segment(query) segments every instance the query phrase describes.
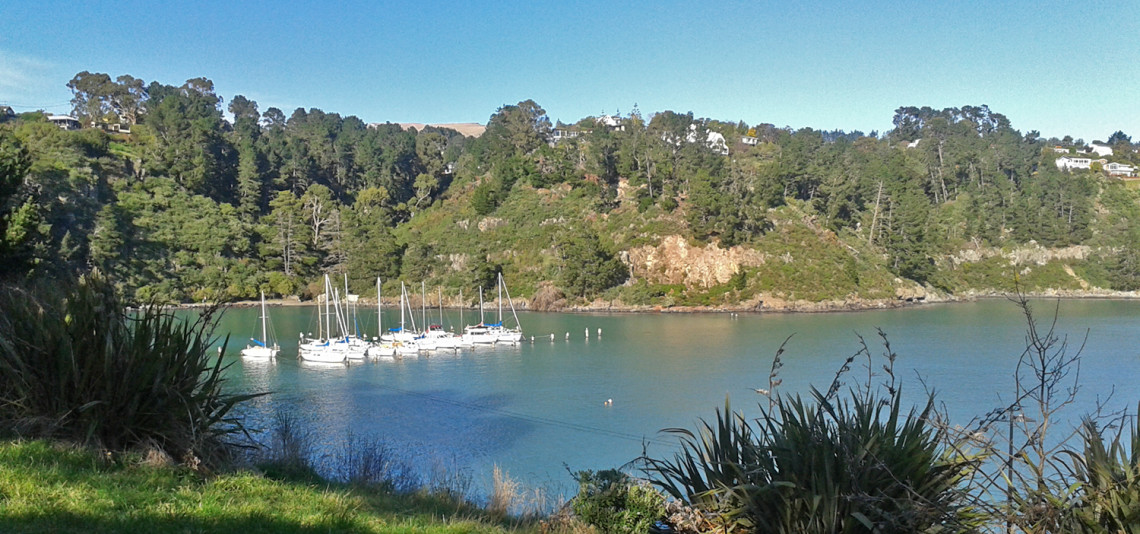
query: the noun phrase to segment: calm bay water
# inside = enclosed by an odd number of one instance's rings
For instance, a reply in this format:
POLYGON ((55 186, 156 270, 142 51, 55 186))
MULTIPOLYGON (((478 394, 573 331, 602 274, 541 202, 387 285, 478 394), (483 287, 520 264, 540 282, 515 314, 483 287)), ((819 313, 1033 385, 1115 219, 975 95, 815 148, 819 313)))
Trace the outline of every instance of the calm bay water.
MULTIPOLYGON (((316 330, 313 307, 269 308, 283 351, 274 362, 243 361, 237 352, 257 327, 257 308, 232 309, 223 317, 221 332, 233 334, 226 358, 235 364, 228 370, 229 389, 246 392, 272 391, 249 406, 251 421, 266 421, 279 409, 292 412, 311 429, 322 453, 334 452, 347 438, 380 439, 424 471, 439 462, 468 471, 477 487, 487 488, 495 463, 530 486, 572 491, 564 465, 573 470, 615 468, 637 457, 646 443, 651 453, 664 454, 675 449, 675 440, 658 432, 667 427, 695 428, 698 418, 711 418, 729 395, 734 408, 752 412, 761 398, 751 388, 766 387, 772 358, 780 344, 790 335, 781 372, 783 393, 808 393, 811 385, 825 390, 845 358, 858 350, 861 334, 877 357, 884 352, 875 328, 884 329, 898 358, 895 370, 909 399, 924 401, 923 382, 934 389, 955 423, 962 424, 1011 399, 1014 367, 1024 347, 1025 319, 1014 305, 1000 298, 972 303, 928 305, 909 309, 825 314, 587 314, 519 313, 527 342, 515 347, 478 348, 389 361, 314 366, 296 360, 297 332, 316 330)), ((1061 302, 1059 328, 1075 351, 1088 331, 1080 375, 1079 405, 1068 411, 1072 422, 1115 388, 1113 407, 1134 409, 1140 397, 1140 301, 1075 300, 1061 302)), ((360 311, 359 324, 369 336, 376 332, 375 311, 360 311)), ((1039 320, 1051 319, 1056 301, 1034 301, 1039 320)), ((855 360, 848 384, 867 375, 865 360, 855 360)), ((446 312, 443 323, 460 328, 459 313, 446 312)), ((385 327, 396 324, 399 315, 384 313, 385 327)))

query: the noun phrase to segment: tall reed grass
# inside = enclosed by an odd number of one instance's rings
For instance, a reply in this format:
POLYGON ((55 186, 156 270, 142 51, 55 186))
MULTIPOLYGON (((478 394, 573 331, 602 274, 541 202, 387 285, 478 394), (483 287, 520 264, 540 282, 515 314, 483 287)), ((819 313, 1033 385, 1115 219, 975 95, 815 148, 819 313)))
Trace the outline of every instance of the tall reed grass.
POLYGON ((257 395, 224 393, 222 351, 214 351, 212 334, 220 308, 212 307, 191 318, 176 316, 172 311, 153 304, 129 311, 107 278, 94 272, 64 286, 0 287, 0 430, 10 435, 64 439, 114 451, 141 447, 156 448, 177 459, 196 462, 221 460, 245 432, 240 420, 231 415, 234 406, 257 395))

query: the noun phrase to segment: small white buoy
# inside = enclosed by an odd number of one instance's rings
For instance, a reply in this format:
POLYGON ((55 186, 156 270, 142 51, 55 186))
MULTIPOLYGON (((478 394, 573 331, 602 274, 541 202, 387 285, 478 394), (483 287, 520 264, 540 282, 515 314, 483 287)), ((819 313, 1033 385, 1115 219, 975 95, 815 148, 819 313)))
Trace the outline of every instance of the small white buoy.
POLYGON ((555 336, 552 332, 550 335, 550 340, 553 342, 555 340, 555 336))
POLYGON ((600 338, 602 334, 602 330, 599 326, 599 328, 597 328, 597 337, 599 337, 600 338))
POLYGON ((587 327, 585 330, 585 338, 588 339, 589 339, 589 330, 587 327))
POLYGON ((604 406, 612 406, 613 404, 613 402, 612 397, 611 399, 607 399, 604 403, 604 406))
POLYGON ((534 336, 531 336, 530 340, 532 344, 533 342, 534 344, 534 340, 535 340, 534 336))
POLYGON ((568 331, 565 336, 565 339, 568 341, 570 337, 570 333, 568 331))

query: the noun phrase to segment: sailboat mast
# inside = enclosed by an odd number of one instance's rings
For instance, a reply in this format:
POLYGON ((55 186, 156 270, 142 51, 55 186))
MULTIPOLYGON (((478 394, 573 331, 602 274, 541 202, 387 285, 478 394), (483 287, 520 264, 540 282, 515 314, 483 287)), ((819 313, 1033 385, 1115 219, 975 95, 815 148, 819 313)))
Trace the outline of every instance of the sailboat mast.
MULTIPOLYGON (((333 308, 336 314, 338 331, 337 337, 339 338, 344 336, 345 328, 343 323, 343 319, 340 307, 340 298, 339 289, 334 289, 334 295, 333 308)), ((330 334, 331 332, 331 324, 330 326, 330 334)))
POLYGON ((264 344, 268 342, 267 336, 266 321, 266 313, 264 293, 262 290, 261 294, 262 328, 262 336, 261 340, 264 344))
POLYGON ((404 292, 404 296, 407 307, 412 330, 414 335, 418 330, 414 318, 414 313, 411 307, 410 299, 410 295, 405 288, 404 292))
MULTIPOLYGON (((352 318, 352 324, 351 331, 359 338, 359 332, 357 328, 356 306, 352 303, 349 302, 349 291, 347 273, 344 274, 345 290, 345 321, 347 324, 349 313, 349 309, 351 306, 352 318)), ((348 329, 346 324, 346 335, 348 335, 348 329)))
POLYGON ((381 290, 381 280, 379 276, 377 279, 377 295, 378 317, 378 334, 377 339, 383 336, 382 323, 382 313, 381 290))
POLYGON ((513 305, 513 301, 509 293, 509 289, 505 285, 505 281, 501 277, 500 273, 500 280, 503 288, 506 294, 508 304, 509 304, 515 322, 516 328, 521 330, 521 325, 519 322, 515 308, 513 305))
POLYGON ((426 315, 426 283, 423 281, 421 281, 421 303, 423 322, 424 328, 424 332, 426 332, 428 328, 428 323, 426 315))
POLYGON ((479 288, 479 297, 480 307, 479 305, 480 313, 480 327, 484 324, 483 301, 483 289, 481 285, 479 288))
POLYGON ((501 272, 498 275, 498 322, 501 327, 502 325, 502 277, 501 272))
POLYGON ((323 334, 323 339, 327 340, 331 340, 332 336, 331 329, 331 318, 330 301, 333 297, 331 289, 331 283, 327 274, 325 277, 325 313, 326 329, 323 334))
POLYGON ((400 303, 401 307, 400 316, 400 330, 402 334, 404 332, 405 320, 405 308, 406 292, 406 288, 405 284, 401 281, 401 298, 400 303))

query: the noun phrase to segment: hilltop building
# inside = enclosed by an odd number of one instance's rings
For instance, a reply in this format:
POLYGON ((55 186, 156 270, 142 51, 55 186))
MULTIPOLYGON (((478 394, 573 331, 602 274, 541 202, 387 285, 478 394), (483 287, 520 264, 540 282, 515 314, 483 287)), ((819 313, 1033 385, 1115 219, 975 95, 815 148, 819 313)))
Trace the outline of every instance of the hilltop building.
POLYGON ((54 124, 63 130, 79 130, 82 126, 79 120, 75 117, 59 115, 48 115, 48 121, 54 124))
POLYGON ((1113 162, 1105 164, 1103 168, 1109 176, 1128 177, 1133 177, 1136 173, 1136 168, 1131 165, 1113 162))
POLYGON ((1106 145, 1100 144, 1093 142, 1089 146, 1084 152, 1091 154, 1095 154, 1101 157, 1109 156, 1113 155, 1113 149, 1106 145))

